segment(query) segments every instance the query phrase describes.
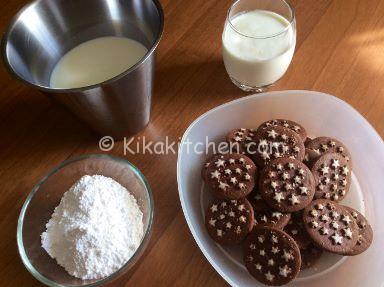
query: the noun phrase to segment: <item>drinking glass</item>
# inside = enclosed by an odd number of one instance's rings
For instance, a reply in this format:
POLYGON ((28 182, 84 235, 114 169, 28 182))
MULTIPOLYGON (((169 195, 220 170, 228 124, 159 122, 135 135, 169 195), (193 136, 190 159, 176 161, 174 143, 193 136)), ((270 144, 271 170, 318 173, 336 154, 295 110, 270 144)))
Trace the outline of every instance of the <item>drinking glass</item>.
POLYGON ((242 90, 249 92, 262 92, 281 78, 287 70, 291 62, 294 53, 296 42, 296 24, 294 8, 288 0, 238 0, 233 3, 228 12, 222 37, 222 50, 224 63, 228 74, 233 83, 242 90))

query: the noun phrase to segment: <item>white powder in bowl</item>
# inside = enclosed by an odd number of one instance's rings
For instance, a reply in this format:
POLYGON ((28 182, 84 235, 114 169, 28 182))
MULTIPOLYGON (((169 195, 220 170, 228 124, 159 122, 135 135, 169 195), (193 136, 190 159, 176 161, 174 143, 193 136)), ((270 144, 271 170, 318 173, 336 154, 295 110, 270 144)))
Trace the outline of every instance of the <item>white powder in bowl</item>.
POLYGON ((134 197, 121 185, 113 179, 99 175, 85 175, 70 188, 63 196, 60 203, 55 209, 53 214, 46 226, 47 230, 41 234, 41 240, 42 246, 52 258, 56 259, 57 263, 63 267, 71 275, 83 279, 97 279, 105 277, 116 271, 130 259, 140 244, 143 237, 143 215, 134 197))

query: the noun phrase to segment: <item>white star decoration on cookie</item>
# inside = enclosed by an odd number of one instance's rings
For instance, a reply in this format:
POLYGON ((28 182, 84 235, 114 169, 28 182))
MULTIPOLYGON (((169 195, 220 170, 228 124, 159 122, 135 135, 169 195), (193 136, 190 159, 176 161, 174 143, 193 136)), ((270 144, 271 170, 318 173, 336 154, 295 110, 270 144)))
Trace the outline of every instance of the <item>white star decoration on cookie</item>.
POLYGON ((316 207, 316 209, 321 210, 325 209, 324 208, 324 205, 322 204, 317 204, 316 207))
POLYGON ((299 204, 300 202, 300 201, 296 195, 292 194, 290 198, 288 199, 291 203, 291 205, 299 204))
POLYGON ((336 222, 332 222, 331 225, 332 228, 336 230, 339 228, 339 224, 336 222))
POLYGON ((230 180, 230 181, 232 184, 236 184, 237 182, 237 181, 236 177, 232 177, 230 180))
POLYGON ((334 219, 336 219, 340 216, 338 212, 336 211, 332 211, 331 213, 331 217, 334 219))
POLYGON ((211 211, 214 212, 218 211, 218 206, 215 204, 211 206, 211 211))
POLYGON ((313 221, 309 223, 312 228, 317 228, 319 224, 317 223, 319 222, 313 221))
POLYGON ((255 267, 257 271, 258 270, 261 271, 262 267, 258 262, 256 265, 255 263, 255 267))
POLYGON ((328 235, 329 234, 329 230, 327 228, 323 227, 320 229, 320 233, 323 235, 328 235))
POLYGON ((269 267, 270 266, 274 266, 274 260, 273 259, 269 259, 268 262, 269 267))
POLYGON ((271 274, 269 270, 268 273, 265 274, 265 276, 267 280, 272 282, 274 279, 275 275, 271 274))
POLYGON ((219 171, 217 170, 213 171, 215 172, 211 172, 211 178, 214 178, 219 179, 220 175, 219 171))
POLYGON ((328 174, 329 170, 329 167, 325 165, 321 168, 321 171, 323 175, 328 174))
POLYGON ((352 221, 348 215, 343 215, 342 221, 346 223, 348 225, 349 225, 351 221, 352 221))
POLYGON ((343 241, 342 235, 341 237, 340 235, 336 233, 330 237, 332 238, 334 244, 336 244, 341 245, 343 241))
POLYGON ((322 150, 327 151, 328 150, 328 146, 326 144, 322 144, 321 147, 322 150))
POLYGON ((217 168, 218 167, 222 167, 220 166, 224 167, 225 161, 221 159, 218 159, 215 163, 217 168))
POLYGON ((335 159, 333 159, 332 162, 332 166, 335 170, 336 169, 340 166, 339 160, 335 159))
POLYGON ((310 213, 313 217, 317 217, 318 215, 318 211, 314 209, 312 209, 310 213))
POLYGON ((308 193, 308 188, 303 186, 301 186, 299 187, 300 191, 300 194, 303 195, 307 195, 308 193))
POLYGON ((294 180, 296 184, 297 183, 301 183, 302 181, 302 180, 299 176, 295 176, 294 180))
POLYGON ((278 247, 272 247, 271 250, 272 253, 275 254, 276 254, 280 251, 278 247))
POLYGON ((285 198, 283 194, 284 193, 278 192, 276 192, 273 198, 279 203, 282 202, 280 201, 285 199, 285 198))
POLYGON ((279 272, 280 270, 279 274, 284 277, 286 277, 290 274, 288 273, 291 273, 291 268, 290 268, 286 265, 283 267, 279 267, 279 272))
POLYGON ((320 217, 321 221, 325 222, 329 221, 330 218, 329 217, 327 214, 324 214, 320 217))
POLYGON ((353 234, 350 228, 345 228, 347 229, 343 229, 343 230, 345 237, 349 238, 350 239, 352 238, 353 234))
POLYGON ((219 184, 219 188, 223 190, 226 190, 227 187, 229 187, 229 185, 225 183, 220 181, 219 184))
POLYGON ((275 139, 278 134, 277 135, 276 131, 272 129, 271 131, 267 131, 268 135, 268 137, 275 139))
POLYGON ((278 183, 275 181, 271 181, 271 186, 274 190, 275 189, 278 187, 278 183))
POLYGON ((339 174, 335 173, 334 175, 333 173, 333 179, 337 181, 339 178, 339 174))
POLYGON ((290 169, 294 169, 295 167, 296 166, 292 163, 288 163, 288 168, 290 169))
POLYGON ((343 176, 344 174, 345 176, 348 175, 349 171, 349 168, 346 166, 345 165, 342 169, 343 176))
POLYGON ((287 262, 294 259, 294 258, 292 254, 293 253, 284 249, 283 252, 282 258, 287 262))
POLYGON ((212 217, 209 221, 209 223, 211 226, 215 226, 216 220, 215 221, 212 217))
POLYGON ((290 183, 286 183, 284 186, 284 187, 287 191, 292 189, 292 185, 290 183))

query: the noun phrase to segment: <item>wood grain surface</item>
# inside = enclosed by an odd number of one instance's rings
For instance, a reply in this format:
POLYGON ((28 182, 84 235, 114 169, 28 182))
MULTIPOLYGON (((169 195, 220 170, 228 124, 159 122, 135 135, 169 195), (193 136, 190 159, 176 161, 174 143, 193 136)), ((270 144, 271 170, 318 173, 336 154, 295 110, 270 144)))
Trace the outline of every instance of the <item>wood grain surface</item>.
MULTIPOLYGON (((294 59, 286 75, 271 90, 300 89, 316 90, 332 94, 346 101, 363 114, 383 137, 384 133, 384 0, 295 0, 294 4, 297 10, 298 42, 294 59)), ((44 174, 64 160, 76 155, 91 153, 100 153, 98 146, 99 137, 91 132, 64 109, 49 100, 38 92, 14 80, 2 66, 0 72, 0 177, 1 187, 0 210, 0 286, 42 286, 25 269, 18 255, 16 243, 16 225, 21 206, 34 185, 44 174)), ((178 140, 192 121, 199 115, 216 106, 245 95, 230 82, 223 65, 221 54, 221 34, 230 0, 161 0, 165 13, 165 31, 158 52, 155 89, 151 122, 146 130, 137 135, 148 140, 160 140, 168 136, 174 140, 178 140)), ((149 246, 143 258, 132 271, 108 286, 226 286, 225 282, 214 270, 203 256, 193 239, 186 224, 179 202, 176 179, 176 155, 123 155, 123 144, 119 143, 108 153, 124 157, 140 168, 150 182, 155 196, 156 212, 153 232, 149 246)), ((4 31, 10 19, 27 1, 13 0, 1 3, 0 32, 4 31)))

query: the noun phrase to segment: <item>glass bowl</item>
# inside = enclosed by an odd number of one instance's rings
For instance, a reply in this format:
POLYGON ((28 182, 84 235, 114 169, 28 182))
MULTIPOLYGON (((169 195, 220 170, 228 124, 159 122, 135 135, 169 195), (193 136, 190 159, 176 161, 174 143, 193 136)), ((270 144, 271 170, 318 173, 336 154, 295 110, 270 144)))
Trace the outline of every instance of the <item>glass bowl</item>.
POLYGON ((19 217, 17 229, 17 241, 19 253, 24 264, 28 270, 36 279, 49 286, 59 287, 64 286, 97 286, 109 282, 130 270, 142 255, 148 243, 152 227, 154 208, 153 196, 149 185, 145 178, 137 168, 127 161, 117 157, 106 155, 84 155, 67 160, 51 171, 36 185, 28 196, 23 206, 19 217), (92 175, 100 174, 112 178, 128 189, 136 199, 143 214, 144 236, 140 245, 131 258, 118 270, 109 276, 101 279, 93 280, 82 280, 71 276, 60 266, 47 253, 41 246, 41 233, 45 231, 45 227, 55 208, 59 203, 64 193, 78 180, 85 174, 92 175))

